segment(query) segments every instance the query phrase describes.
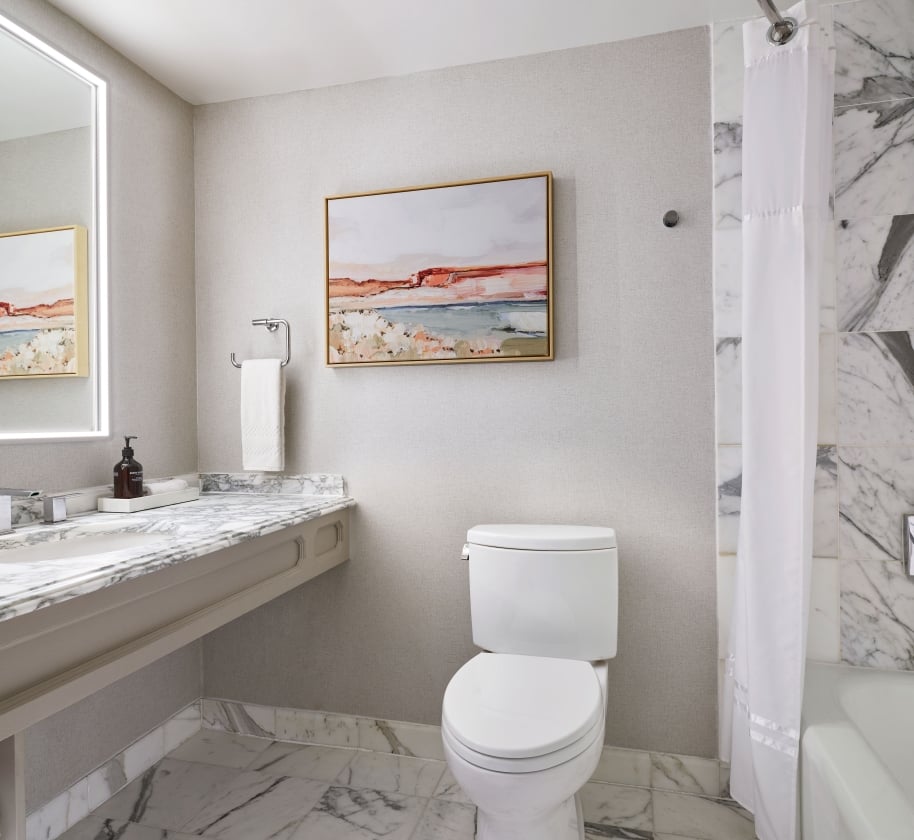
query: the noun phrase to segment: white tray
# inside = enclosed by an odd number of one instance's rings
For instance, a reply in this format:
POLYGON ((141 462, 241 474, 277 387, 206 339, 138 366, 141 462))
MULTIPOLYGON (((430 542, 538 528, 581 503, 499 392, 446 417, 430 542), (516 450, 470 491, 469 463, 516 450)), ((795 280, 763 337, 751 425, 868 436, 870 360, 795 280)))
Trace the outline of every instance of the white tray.
POLYGON ((103 512, 118 512, 125 513, 141 511, 180 503, 194 500, 199 498, 200 492, 199 488, 191 487, 181 490, 151 495, 130 499, 118 499, 111 497, 98 498, 98 511, 103 512))

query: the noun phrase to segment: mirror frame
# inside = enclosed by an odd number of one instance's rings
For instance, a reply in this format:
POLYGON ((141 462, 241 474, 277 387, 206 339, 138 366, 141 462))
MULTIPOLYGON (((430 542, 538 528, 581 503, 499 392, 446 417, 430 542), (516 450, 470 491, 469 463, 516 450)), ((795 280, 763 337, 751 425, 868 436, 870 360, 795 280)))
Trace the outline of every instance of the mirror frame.
POLYGON ((13 441, 24 442, 77 440, 108 437, 110 420, 108 306, 108 133, 107 111, 108 94, 106 81, 15 22, 0 13, 0 29, 72 75, 87 83, 91 89, 92 111, 91 139, 94 152, 92 162, 92 226, 88 238, 90 296, 94 302, 89 312, 90 332, 90 375, 94 378, 93 427, 85 431, 9 432, 0 431, 0 443, 13 441))

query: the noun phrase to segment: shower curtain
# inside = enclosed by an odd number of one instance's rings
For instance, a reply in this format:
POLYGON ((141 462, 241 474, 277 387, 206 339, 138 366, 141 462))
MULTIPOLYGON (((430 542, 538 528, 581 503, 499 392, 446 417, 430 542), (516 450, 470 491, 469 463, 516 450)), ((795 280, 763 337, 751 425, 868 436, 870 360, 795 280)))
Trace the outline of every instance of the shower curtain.
POLYGON ((834 71, 830 21, 822 19, 831 10, 808 0, 784 13, 799 20, 800 30, 786 46, 772 46, 767 40, 768 21, 751 21, 744 26, 745 72, 743 146, 743 448, 742 503, 730 645, 725 678, 721 726, 723 756, 731 761, 731 795, 755 815, 757 835, 764 840, 792 840, 797 836, 798 802, 797 777, 812 546, 812 515, 817 417, 819 275, 823 264, 825 238, 830 229, 831 147, 834 71))

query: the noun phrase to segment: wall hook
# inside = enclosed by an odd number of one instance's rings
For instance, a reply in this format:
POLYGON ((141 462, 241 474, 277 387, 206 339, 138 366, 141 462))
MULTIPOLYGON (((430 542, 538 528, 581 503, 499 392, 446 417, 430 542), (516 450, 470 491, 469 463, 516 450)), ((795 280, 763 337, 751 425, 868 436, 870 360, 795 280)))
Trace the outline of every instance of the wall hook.
POLYGON ((675 227, 679 223, 680 219, 679 213, 673 209, 663 215, 663 224, 668 228, 675 227))

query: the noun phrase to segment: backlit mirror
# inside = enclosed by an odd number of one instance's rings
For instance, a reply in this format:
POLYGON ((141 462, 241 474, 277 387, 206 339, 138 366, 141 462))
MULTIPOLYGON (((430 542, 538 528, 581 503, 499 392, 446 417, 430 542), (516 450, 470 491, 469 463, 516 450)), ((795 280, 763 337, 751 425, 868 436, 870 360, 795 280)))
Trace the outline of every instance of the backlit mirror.
POLYGON ((106 82, 7 18, 0 16, 0 189, 0 441, 84 438, 108 435, 107 331, 106 82))

